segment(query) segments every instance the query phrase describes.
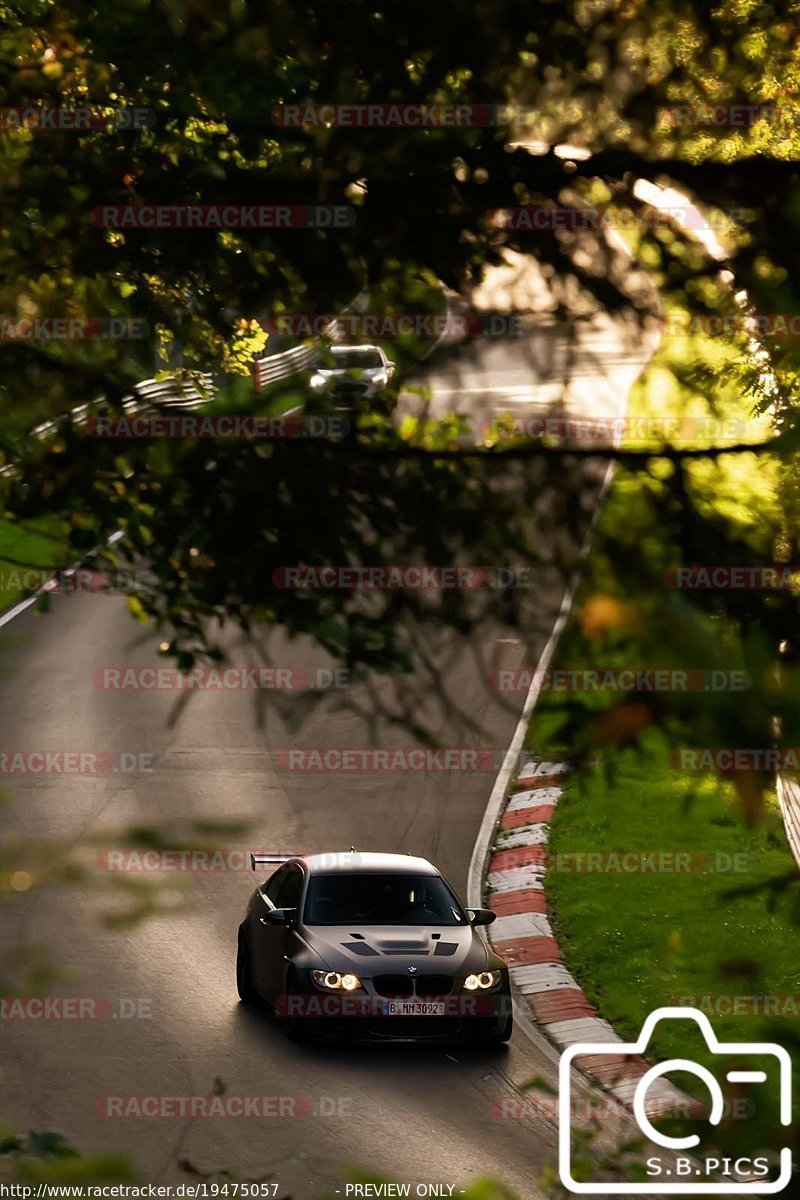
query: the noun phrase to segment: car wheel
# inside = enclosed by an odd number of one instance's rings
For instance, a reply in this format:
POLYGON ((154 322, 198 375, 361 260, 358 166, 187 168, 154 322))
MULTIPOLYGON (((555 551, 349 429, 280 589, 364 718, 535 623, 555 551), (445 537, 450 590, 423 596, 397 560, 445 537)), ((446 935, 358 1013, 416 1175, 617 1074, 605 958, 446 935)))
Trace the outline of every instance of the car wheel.
POLYGON ((259 999, 253 980, 251 951, 249 937, 244 927, 240 925, 238 933, 236 972, 237 990, 241 1001, 246 1004, 255 1004, 259 999))
POLYGON ((488 1036, 485 1040, 484 1044, 493 1045, 497 1045, 505 1043, 511 1039, 513 1032, 513 1015, 509 1013, 505 1022, 497 1032, 488 1036))
POLYGON ((294 1012, 290 1002, 297 989, 297 978, 295 972, 287 972, 285 989, 286 1011, 284 1018, 284 1027, 286 1035, 291 1041, 302 1042, 308 1037, 308 1020, 297 1016, 294 1012))

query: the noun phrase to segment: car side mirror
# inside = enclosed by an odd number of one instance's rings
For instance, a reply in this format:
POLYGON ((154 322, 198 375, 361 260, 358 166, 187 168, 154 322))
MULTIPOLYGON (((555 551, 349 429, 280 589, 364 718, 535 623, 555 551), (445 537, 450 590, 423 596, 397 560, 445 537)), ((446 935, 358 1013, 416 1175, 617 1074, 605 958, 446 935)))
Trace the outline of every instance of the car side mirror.
POLYGON ((295 908, 276 908, 266 913, 261 919, 263 924, 279 926, 286 926, 291 924, 297 911, 295 908))
POLYGON ((392 361, 387 361, 386 366, 387 375, 391 376, 395 370, 396 364, 392 361))
POLYGON ((496 920, 497 915, 494 911, 483 908, 467 910, 471 926, 488 926, 496 920))

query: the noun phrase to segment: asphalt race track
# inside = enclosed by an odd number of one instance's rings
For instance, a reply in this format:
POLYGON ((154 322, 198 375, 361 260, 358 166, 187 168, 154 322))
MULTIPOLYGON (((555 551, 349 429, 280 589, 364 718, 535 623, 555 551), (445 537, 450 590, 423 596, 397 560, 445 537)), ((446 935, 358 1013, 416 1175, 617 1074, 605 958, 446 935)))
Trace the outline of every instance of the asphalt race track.
MULTIPOLYGON (((130 1156, 147 1182, 181 1182, 181 1160, 204 1174, 226 1168, 239 1178, 276 1180, 280 1196, 309 1197, 343 1188, 349 1163, 404 1183, 447 1183, 457 1190, 477 1176, 495 1176, 527 1197, 540 1195, 536 1178, 555 1150, 555 1120, 503 1118, 531 1077, 552 1074, 552 1062, 520 1028, 503 1050, 296 1047, 270 1017, 246 1011, 237 1001, 234 977, 236 929, 254 880, 250 871, 178 872, 169 877, 184 889, 184 902, 124 929, 106 929, 101 918, 126 903, 125 874, 103 871, 105 847, 124 829, 135 826, 132 844, 146 844, 147 830, 167 827, 191 845, 191 822, 243 822, 248 830, 210 831, 203 844, 292 852, 347 848, 411 852, 432 858, 463 894, 469 859, 499 763, 515 727, 525 694, 498 695, 486 685, 487 667, 534 667, 559 606, 565 579, 555 571, 539 598, 531 645, 487 622, 467 644, 450 637, 425 646, 444 679, 441 695, 414 675, 332 689, 311 703, 304 693, 276 693, 260 711, 253 691, 108 690, 95 685, 100 667, 151 666, 156 639, 131 621, 121 597, 84 594, 54 597, 52 613, 40 618, 29 609, 0 630, 5 749, 101 751, 112 756, 105 775, 10 775, 4 780, 6 837, 61 839, 91 868, 97 886, 65 883, 24 893, 6 906, 1 949, 13 956, 40 945, 64 974, 51 985, 51 994, 93 998, 98 1019, 3 1019, 0 1085, 19 1129, 59 1130, 84 1152, 115 1150, 130 1156), (282 751, 299 747, 369 748, 408 746, 414 741, 390 716, 408 708, 422 719, 443 747, 492 750, 494 767, 362 772, 288 770, 282 751), (211 1093, 217 1080, 228 1097, 274 1096, 272 1116, 115 1116, 115 1097, 192 1097, 211 1093)), ((491 411, 543 412, 562 394, 564 362, 554 333, 474 345, 429 376, 438 409, 484 402, 491 411), (540 367, 531 383, 531 355, 540 367)), ((567 405, 570 410, 618 412, 646 354, 608 322, 578 346, 567 405)), ((311 644, 288 641, 275 630, 261 648, 274 665, 313 674, 329 664, 311 644)), ((599 461, 586 472, 586 512, 590 512, 603 471, 599 461)), ((259 660, 231 636, 231 663, 252 665, 259 660)))

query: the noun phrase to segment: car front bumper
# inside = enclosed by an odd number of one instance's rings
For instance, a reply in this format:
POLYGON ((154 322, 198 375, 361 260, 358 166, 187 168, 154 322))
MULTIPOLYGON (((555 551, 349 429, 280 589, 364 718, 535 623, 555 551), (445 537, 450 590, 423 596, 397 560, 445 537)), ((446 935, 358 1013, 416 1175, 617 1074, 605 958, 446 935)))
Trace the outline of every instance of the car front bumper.
POLYGON ((365 990, 344 995, 319 989, 312 983, 310 971, 300 973, 292 994, 284 996, 276 1007, 279 1015, 289 1016, 301 1023, 307 1036, 314 1038, 373 1042, 466 1041, 490 1039, 499 1035, 506 1027, 513 1008, 507 975, 498 990, 479 994, 459 989, 444 997, 419 997, 424 1002, 428 1000, 441 1001, 445 1012, 435 1015, 392 1015, 386 1010, 391 998, 376 993, 369 980, 364 980, 365 990))

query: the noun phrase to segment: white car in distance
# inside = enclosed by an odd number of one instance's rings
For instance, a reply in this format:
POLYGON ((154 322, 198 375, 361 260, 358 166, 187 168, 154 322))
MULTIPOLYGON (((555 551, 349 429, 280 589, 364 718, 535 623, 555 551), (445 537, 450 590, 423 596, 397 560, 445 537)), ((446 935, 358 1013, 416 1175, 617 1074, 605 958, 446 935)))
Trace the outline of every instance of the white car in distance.
POLYGON ((381 347, 373 345, 341 345, 330 348, 334 366, 316 369, 309 382, 309 386, 313 392, 320 393, 326 392, 343 400, 370 399, 387 386, 395 370, 395 363, 389 360, 381 347))

